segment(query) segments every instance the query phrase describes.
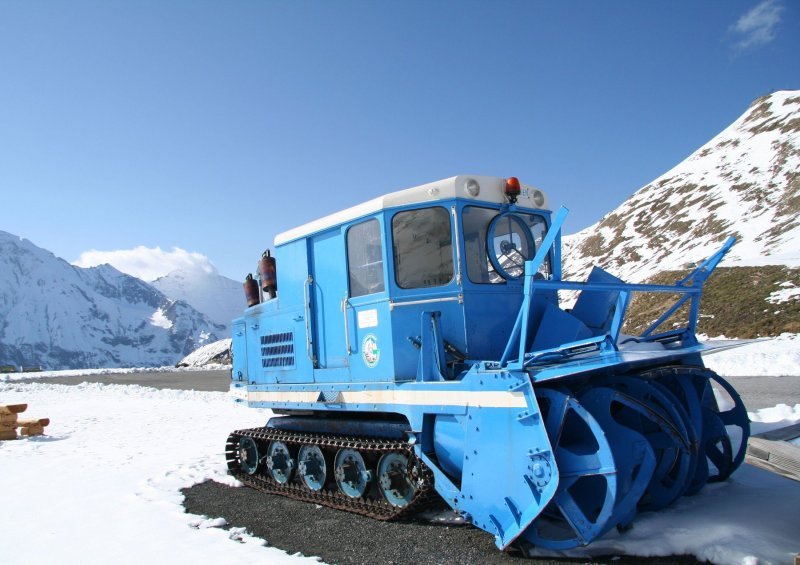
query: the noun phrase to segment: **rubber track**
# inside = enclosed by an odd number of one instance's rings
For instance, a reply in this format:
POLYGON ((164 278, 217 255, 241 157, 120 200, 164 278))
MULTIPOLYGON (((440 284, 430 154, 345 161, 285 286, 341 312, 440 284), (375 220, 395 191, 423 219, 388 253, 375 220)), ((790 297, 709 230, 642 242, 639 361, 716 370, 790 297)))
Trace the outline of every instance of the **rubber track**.
MULTIPOLYGON (((270 428, 254 428, 233 431, 226 441, 226 457, 229 473, 248 486, 270 494, 276 494, 366 516, 383 521, 399 519, 426 507, 438 499, 433 486, 433 474, 425 464, 417 459, 409 443, 385 439, 298 433, 270 428), (300 445, 317 445, 324 450, 348 448, 379 457, 385 453, 395 451, 401 452, 422 471, 417 480, 415 496, 406 507, 395 507, 383 499, 352 498, 337 490, 324 489, 319 491, 312 491, 304 486, 297 476, 285 484, 280 484, 269 476, 258 472, 252 476, 241 470, 238 457, 238 446, 240 437, 252 437, 256 442, 260 453, 267 453, 267 446, 270 441, 281 441, 299 448, 300 445)), ((259 470, 265 467, 262 455, 259 470)))

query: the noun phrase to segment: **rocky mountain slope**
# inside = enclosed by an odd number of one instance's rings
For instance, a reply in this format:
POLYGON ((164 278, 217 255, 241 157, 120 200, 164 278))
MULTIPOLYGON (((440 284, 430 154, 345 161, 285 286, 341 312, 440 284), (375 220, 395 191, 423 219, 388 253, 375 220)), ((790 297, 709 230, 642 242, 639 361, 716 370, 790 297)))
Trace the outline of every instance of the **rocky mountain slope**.
MULTIPOLYGON (((709 335, 746 338, 800 332, 800 141, 800 91, 782 91, 757 99, 739 119, 677 166, 632 195, 627 201, 593 225, 564 239, 565 277, 582 281, 591 265, 598 265, 629 282, 673 283, 687 274, 689 268, 717 250, 729 235, 738 241, 708 283, 702 302, 698 330, 709 335)), ((625 331, 638 334, 675 300, 675 296, 635 294, 625 331)), ((667 321, 667 325, 685 318, 685 310, 667 321)))
POLYGON ((182 301, 171 300, 148 284, 106 265, 86 269, 74 266, 22 238, 0 231, 0 363, 21 366, 41 366, 46 369, 172 365, 199 346, 225 336, 224 328, 182 301))
POLYGON ((203 269, 198 268, 193 270, 177 270, 157 279, 150 284, 172 300, 181 300, 191 305, 219 325, 224 326, 224 334, 229 333, 230 324, 233 319, 240 317, 246 306, 241 283, 223 276, 215 271, 209 272, 203 269))
POLYGON ((582 279, 593 263, 630 282, 641 282, 664 270, 675 270, 701 260, 716 250, 730 234, 738 240, 724 262, 725 266, 783 265, 800 266, 800 91, 780 91, 756 100, 740 118, 681 163, 634 194, 625 202, 598 222, 576 234, 564 238, 565 262, 564 270, 569 278, 582 279))

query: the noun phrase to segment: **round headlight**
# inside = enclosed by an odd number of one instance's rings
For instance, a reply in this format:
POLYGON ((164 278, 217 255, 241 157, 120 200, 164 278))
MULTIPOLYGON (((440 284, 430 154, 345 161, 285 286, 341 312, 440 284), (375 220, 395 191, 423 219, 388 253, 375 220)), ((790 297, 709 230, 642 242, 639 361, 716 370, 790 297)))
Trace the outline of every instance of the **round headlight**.
POLYGON ((471 178, 466 180, 465 187, 466 192, 470 197, 476 198, 480 193, 480 186, 477 180, 471 178))

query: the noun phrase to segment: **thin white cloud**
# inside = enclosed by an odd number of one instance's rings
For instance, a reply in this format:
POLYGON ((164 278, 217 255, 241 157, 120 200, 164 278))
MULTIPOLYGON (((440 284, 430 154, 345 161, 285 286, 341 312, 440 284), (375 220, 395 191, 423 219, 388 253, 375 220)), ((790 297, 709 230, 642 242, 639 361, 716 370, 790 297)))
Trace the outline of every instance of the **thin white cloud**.
POLYGON ((211 274, 216 273, 216 269, 209 259, 200 253, 192 252, 176 247, 169 251, 164 251, 159 247, 151 248, 140 246, 133 249, 108 251, 90 250, 83 252, 73 264, 80 267, 91 267, 108 263, 120 271, 147 281, 152 281, 158 278, 176 270, 193 271, 200 271, 211 274))
POLYGON ((776 36, 776 28, 781 21, 781 17, 784 7, 779 0, 764 0, 739 18, 730 30, 737 36, 736 47, 741 50, 766 44, 774 40, 776 36))

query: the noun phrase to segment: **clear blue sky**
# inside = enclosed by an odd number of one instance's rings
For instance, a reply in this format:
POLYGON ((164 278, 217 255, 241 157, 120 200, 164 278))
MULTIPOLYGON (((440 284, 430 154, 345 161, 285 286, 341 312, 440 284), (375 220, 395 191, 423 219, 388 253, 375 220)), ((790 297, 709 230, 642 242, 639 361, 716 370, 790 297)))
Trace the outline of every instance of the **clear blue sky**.
POLYGON ((87 249, 109 250, 174 246, 207 255, 223 274, 241 280, 278 232, 386 192, 462 173, 513 176, 549 191, 552 203, 571 207, 568 233, 585 227, 694 151, 740 115, 754 98, 774 90, 800 88, 800 4, 789 0, 753 1, 479 2, 407 1, 319 2, 86 1, 0 1, 0 229, 20 235, 72 262, 87 249))

